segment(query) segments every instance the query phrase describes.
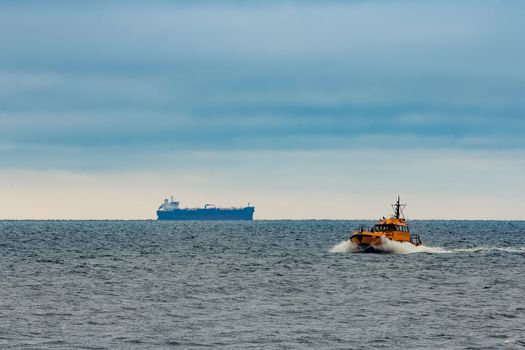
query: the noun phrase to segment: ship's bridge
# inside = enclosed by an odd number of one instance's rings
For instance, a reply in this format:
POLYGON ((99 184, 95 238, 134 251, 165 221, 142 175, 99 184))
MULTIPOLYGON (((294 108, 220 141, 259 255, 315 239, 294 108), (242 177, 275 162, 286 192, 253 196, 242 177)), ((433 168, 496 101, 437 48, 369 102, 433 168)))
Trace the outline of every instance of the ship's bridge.
POLYGON ((373 229, 375 232, 394 231, 409 232, 408 224, 404 218, 401 218, 392 217, 388 218, 384 218, 379 220, 376 225, 374 225, 373 229))
POLYGON ((172 196, 171 200, 165 199, 158 209, 160 211, 170 211, 174 210, 179 209, 179 204, 181 204, 177 201, 174 201, 172 196))

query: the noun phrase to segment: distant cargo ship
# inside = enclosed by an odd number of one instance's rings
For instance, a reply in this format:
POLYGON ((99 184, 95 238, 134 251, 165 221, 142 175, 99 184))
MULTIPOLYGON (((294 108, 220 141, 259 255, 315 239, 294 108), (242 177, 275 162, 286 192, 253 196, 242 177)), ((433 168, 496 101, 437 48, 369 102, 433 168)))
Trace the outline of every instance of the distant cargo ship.
POLYGON ((221 208, 211 204, 207 204, 202 208, 179 208, 179 201, 174 201, 172 196, 171 200, 165 199, 158 209, 157 212, 157 216, 158 220, 253 220, 254 207, 249 205, 245 207, 237 208, 221 208))

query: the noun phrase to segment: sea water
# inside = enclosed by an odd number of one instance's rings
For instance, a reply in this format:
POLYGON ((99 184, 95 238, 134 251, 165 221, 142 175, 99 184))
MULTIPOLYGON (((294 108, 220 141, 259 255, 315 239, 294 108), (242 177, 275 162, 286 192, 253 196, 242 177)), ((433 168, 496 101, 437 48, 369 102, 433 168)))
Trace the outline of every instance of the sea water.
POLYGON ((346 240, 352 229, 365 222, 345 221, 170 222, 139 221, 2 221, 0 227, 0 349, 187 349, 212 348, 235 349, 370 349, 375 348, 422 349, 450 348, 481 349, 525 347, 525 221, 414 221, 411 226, 426 245, 415 249, 400 244, 390 247, 389 254, 356 254, 346 240))

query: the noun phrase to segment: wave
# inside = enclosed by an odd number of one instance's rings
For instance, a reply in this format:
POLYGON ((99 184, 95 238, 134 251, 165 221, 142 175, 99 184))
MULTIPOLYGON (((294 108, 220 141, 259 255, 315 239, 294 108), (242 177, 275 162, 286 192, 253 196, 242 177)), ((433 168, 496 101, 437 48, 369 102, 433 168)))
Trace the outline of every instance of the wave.
MULTIPOLYGON (((510 253, 525 253, 525 246, 513 247, 480 247, 464 248, 446 249, 442 247, 433 247, 422 245, 416 246, 407 242, 403 242, 393 241, 389 239, 382 239, 382 244, 375 248, 380 252, 394 254, 407 254, 420 253, 443 254, 468 253, 473 253, 494 251, 498 251, 510 253)), ((354 253, 361 252, 358 246, 349 240, 344 240, 330 249, 330 252, 339 253, 354 253)))

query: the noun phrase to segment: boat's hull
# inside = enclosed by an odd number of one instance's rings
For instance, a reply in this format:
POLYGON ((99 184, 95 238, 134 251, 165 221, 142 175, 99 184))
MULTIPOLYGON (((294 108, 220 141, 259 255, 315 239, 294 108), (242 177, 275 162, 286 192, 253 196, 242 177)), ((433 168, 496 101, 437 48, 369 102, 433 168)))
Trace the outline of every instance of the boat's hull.
POLYGON ((378 246, 382 244, 382 239, 386 239, 384 235, 376 234, 372 234, 367 232, 365 233, 354 233, 350 238, 350 239, 356 246, 366 248, 372 246, 378 246))
POLYGON ((381 246, 371 245, 361 245, 357 246, 360 252, 363 253, 387 253, 389 252, 381 248, 381 246))
POLYGON ((234 209, 212 208, 188 209, 177 209, 169 211, 157 211, 158 220, 253 220, 254 207, 247 207, 243 208, 234 209))
POLYGON ((354 232, 350 238, 351 242, 358 248, 360 252, 369 253, 388 253, 389 251, 388 247, 384 247, 390 242, 395 242, 409 244, 416 246, 420 244, 414 244, 408 239, 402 239, 400 240, 396 239, 392 239, 385 234, 381 232, 354 232))

